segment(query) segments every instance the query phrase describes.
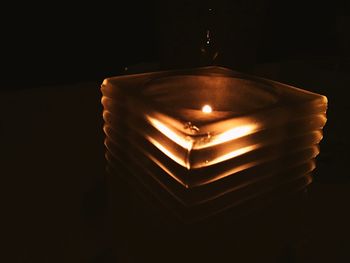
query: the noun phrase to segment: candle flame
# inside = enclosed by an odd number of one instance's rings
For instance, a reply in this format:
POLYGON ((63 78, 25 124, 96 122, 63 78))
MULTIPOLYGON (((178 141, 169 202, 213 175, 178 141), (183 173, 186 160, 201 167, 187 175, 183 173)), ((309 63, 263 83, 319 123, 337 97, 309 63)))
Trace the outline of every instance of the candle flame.
POLYGON ((204 105, 202 108, 202 112, 207 113, 211 113, 212 111, 212 107, 209 105, 204 105))

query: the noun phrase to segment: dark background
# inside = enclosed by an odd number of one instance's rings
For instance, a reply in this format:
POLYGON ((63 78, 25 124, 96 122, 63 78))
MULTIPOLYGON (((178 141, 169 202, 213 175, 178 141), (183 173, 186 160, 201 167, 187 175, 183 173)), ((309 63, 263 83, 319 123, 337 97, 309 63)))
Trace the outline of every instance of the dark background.
MULTIPOLYGON (((169 246, 151 232, 155 229, 162 235, 156 221, 147 222, 147 208, 138 205, 133 192, 104 181, 105 161, 104 154, 100 84, 105 77, 127 73, 215 64, 276 80, 325 95, 329 99, 326 124, 313 182, 310 186, 306 212, 290 211, 284 215, 278 210, 266 217, 266 221, 253 218, 245 224, 233 224, 227 216, 230 232, 220 222, 213 225, 213 238, 207 238, 207 231, 203 232, 197 250, 229 257, 229 261, 244 262, 236 255, 257 257, 262 262, 259 252, 266 250, 272 254, 282 253, 282 259, 275 262, 350 262, 350 235, 348 206, 350 198, 350 178, 348 170, 350 144, 348 138, 350 107, 347 90, 350 86, 350 9, 348 0, 329 1, 225 0, 208 1, 130 1, 76 5, 59 2, 3 4, 0 9, 0 173, 4 188, 1 208, 5 231, 3 238, 10 249, 4 249, 10 259, 2 262, 165 262, 154 243, 154 239, 181 258, 172 260, 186 262, 186 250, 178 254, 178 244, 168 235, 174 246, 169 246), (143 258, 141 250, 152 258, 156 253, 160 260, 132 260, 133 256, 143 258), (212 34, 210 47, 206 46, 206 31, 209 27, 212 34), (110 202, 109 192, 114 195, 117 202, 110 202), (209 60, 216 51, 218 55, 214 61, 209 60), (301 218, 298 224, 290 214, 301 218), (207 14, 210 7, 215 12, 207 14), (299 227, 308 232, 298 231, 299 227)), ((196 258, 198 253, 188 253, 196 258)), ((193 244, 188 240, 190 251, 193 244)), ((178 230, 170 228, 172 234, 178 230)))
POLYGON ((350 13, 349 2, 345 0, 331 1, 288 1, 266 0, 232 1, 225 0, 213 1, 181 1, 116 1, 110 4, 99 3, 78 5, 64 3, 16 4, 2 7, 1 30, 1 58, 2 70, 0 81, 2 87, 19 86, 24 87, 77 82, 87 80, 101 80, 107 76, 119 74, 126 68, 141 63, 152 63, 152 68, 160 69, 202 65, 209 64, 201 58, 200 50, 204 43, 206 29, 210 28, 212 32, 212 51, 220 51, 215 63, 248 72, 257 64, 295 59, 331 58, 344 64, 349 58, 349 35, 350 27, 349 17, 350 13), (208 15, 208 8, 214 9, 214 15, 208 15))

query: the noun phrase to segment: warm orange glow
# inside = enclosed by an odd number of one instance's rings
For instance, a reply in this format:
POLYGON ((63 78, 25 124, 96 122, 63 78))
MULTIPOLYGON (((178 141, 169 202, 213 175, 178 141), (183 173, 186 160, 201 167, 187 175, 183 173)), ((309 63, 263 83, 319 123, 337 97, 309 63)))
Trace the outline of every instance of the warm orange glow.
POLYGON ((146 139, 162 152, 174 161, 181 165, 181 166, 185 167, 189 169, 188 165, 185 161, 181 159, 177 156, 174 154, 164 146, 160 143, 151 137, 150 136, 146 136, 146 139))
POLYGON ((150 124, 158 130, 168 138, 179 145, 185 149, 189 150, 194 149, 201 149, 209 147, 228 142, 235 139, 245 136, 252 133, 257 129, 257 125, 255 124, 244 125, 232 128, 220 134, 210 136, 210 140, 204 141, 206 142, 195 143, 194 139, 184 135, 170 128, 165 124, 158 120, 148 115, 146 117, 150 124))
POLYGON ((204 105, 202 108, 202 112, 205 113, 211 113, 212 111, 212 107, 209 105, 204 105))
POLYGON ((253 146, 249 146, 235 150, 223 155, 216 158, 210 161, 205 164, 206 166, 211 165, 222 162, 246 153, 254 150, 258 148, 260 146, 256 145, 251 145, 253 146))
POLYGON ((214 145, 224 143, 240 137, 242 137, 251 133, 251 131, 253 131, 255 127, 255 125, 251 124, 247 125, 246 125, 235 127, 224 132, 216 136, 214 141, 213 141, 211 145, 214 145))
POLYGON ((167 137, 185 149, 189 150, 192 148, 193 142, 193 141, 183 137, 180 133, 178 133, 169 128, 164 124, 156 119, 151 117, 147 115, 146 117, 147 119, 152 125, 153 126, 167 137))
MULTIPOLYGON (((173 129, 166 124, 160 121, 153 117, 146 115, 146 117, 150 124, 168 138, 189 152, 195 149, 202 149, 225 143, 230 141, 247 135, 252 133, 256 130, 257 126, 256 124, 248 124, 232 128, 222 133, 215 135, 208 136, 208 140, 197 140, 181 133, 173 129)), ((228 160, 237 156, 241 155, 250 151, 256 149, 257 146, 249 146, 239 149, 232 151, 207 162, 204 164, 189 164, 186 160, 182 159, 171 149, 165 145, 161 144, 158 140, 149 136, 146 138, 150 142, 157 148, 171 159, 187 169, 194 168, 198 168, 211 165, 228 160)), ((210 107, 209 105, 204 105, 210 107)))
POLYGON ((250 125, 244 125, 232 128, 220 134, 213 136, 211 136, 211 140, 206 141, 206 142, 195 145, 194 149, 201 149, 209 147, 228 142, 235 139, 248 135, 252 133, 256 130, 257 126, 258 125, 252 124, 248 124, 250 125))

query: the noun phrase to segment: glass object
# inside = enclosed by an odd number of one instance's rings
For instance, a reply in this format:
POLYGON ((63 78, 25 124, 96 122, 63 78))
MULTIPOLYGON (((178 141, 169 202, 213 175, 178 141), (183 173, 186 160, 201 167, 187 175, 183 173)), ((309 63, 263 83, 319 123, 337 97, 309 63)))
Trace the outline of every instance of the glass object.
POLYGON ((322 129, 326 122, 327 99, 323 96, 272 81, 244 75, 224 68, 216 67, 210 67, 184 71, 174 71, 150 73, 117 77, 105 80, 102 86, 104 113, 104 119, 110 130, 117 132, 106 132, 109 137, 113 137, 116 142, 119 133, 132 143, 137 141, 146 156, 152 156, 173 178, 186 187, 192 187, 212 182, 232 174, 232 168, 249 164, 253 166, 258 162, 312 145, 318 144, 322 137, 322 129))
POLYGON ((246 75, 220 67, 207 67, 195 69, 157 72, 123 76, 106 79, 101 86, 104 124, 106 152, 109 171, 116 173, 121 170, 127 171, 127 180, 133 178, 160 199, 176 211, 187 211, 186 213, 212 214, 246 201, 261 198, 269 193, 289 189, 300 190, 312 181, 311 173, 316 168, 315 159, 319 153, 318 145, 323 136, 322 130, 326 122, 327 99, 323 96, 273 81, 246 75))

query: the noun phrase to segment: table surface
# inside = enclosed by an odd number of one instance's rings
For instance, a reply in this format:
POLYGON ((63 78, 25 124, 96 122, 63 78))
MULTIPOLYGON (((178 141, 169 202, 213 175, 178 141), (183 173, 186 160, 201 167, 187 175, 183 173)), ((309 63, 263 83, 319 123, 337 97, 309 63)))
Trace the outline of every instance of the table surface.
POLYGON ((347 131, 350 109, 346 95, 346 89, 350 79, 349 75, 318 67, 295 63, 287 63, 282 65, 266 65, 257 70, 258 74, 325 94, 329 99, 328 121, 313 182, 303 198, 303 205, 292 208, 285 204, 247 216, 243 220, 226 217, 195 225, 172 224, 168 219, 155 216, 136 197, 135 193, 121 182, 111 181, 105 171, 103 123, 99 83, 85 83, 29 89, 6 90, 0 91, 0 169, 3 180, 3 236, 6 246, 4 256, 8 256, 12 262, 150 262, 171 262, 180 261, 224 262, 224 258, 241 262, 338 262, 350 262, 350 232, 349 221, 350 182, 346 167, 349 160, 346 148, 349 144, 347 131))

